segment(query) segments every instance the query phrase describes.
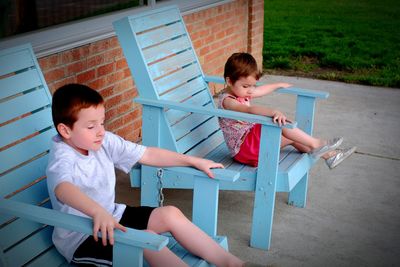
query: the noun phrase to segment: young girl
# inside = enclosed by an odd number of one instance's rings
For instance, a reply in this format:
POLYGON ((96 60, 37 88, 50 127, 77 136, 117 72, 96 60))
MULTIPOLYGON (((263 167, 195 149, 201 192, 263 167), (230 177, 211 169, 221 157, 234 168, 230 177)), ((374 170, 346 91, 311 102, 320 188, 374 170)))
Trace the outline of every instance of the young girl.
MULTIPOLYGON (((218 104, 219 108, 248 113, 268 116, 273 118, 273 122, 283 126, 290 121, 283 113, 278 110, 256 105, 251 105, 249 101, 253 98, 260 97, 268 94, 279 88, 286 88, 293 85, 286 83, 278 83, 260 86, 256 88, 256 83, 261 75, 258 69, 255 59, 248 53, 234 53, 227 61, 225 65, 224 74, 225 81, 227 86, 224 91, 219 97, 218 104)), ((253 166, 258 166, 258 161, 259 147, 261 131, 261 125, 232 119, 220 118, 219 121, 224 137, 232 155, 236 161, 253 166)), ((323 157, 330 170, 335 167, 354 152, 356 147, 349 148, 341 150, 336 148, 344 141, 342 137, 326 140, 316 138, 309 135, 298 128, 290 129, 286 128, 282 128, 281 148, 291 145, 301 152, 308 153, 315 158, 323 157)))

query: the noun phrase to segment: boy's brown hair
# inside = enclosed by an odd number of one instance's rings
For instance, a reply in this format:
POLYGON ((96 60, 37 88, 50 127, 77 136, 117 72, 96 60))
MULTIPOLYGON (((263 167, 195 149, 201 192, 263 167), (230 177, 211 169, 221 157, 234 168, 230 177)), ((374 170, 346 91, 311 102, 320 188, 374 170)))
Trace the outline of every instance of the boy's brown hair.
POLYGON ((52 114, 53 122, 56 128, 61 122, 72 129, 74 124, 77 120, 79 111, 86 108, 93 107, 104 104, 104 101, 101 95, 96 91, 89 87, 85 85, 79 84, 67 84, 57 89, 53 95, 52 100, 52 114))
POLYGON ((229 78, 232 83, 233 84, 242 77, 246 77, 251 76, 255 77, 257 81, 261 77, 261 73, 258 69, 257 63, 253 56, 248 53, 241 52, 239 53, 235 53, 230 56, 225 64, 224 71, 224 79, 229 78))

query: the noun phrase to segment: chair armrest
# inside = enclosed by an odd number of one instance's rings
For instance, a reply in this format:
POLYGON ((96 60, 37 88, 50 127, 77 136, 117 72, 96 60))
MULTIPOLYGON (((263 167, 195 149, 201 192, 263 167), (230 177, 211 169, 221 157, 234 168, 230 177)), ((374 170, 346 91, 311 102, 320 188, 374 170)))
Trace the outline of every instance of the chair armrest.
MULTIPOLYGON (((178 110, 195 113, 227 118, 244 121, 258 123, 263 125, 281 128, 278 124, 273 123, 272 118, 264 116, 257 115, 240 112, 233 111, 229 110, 217 109, 213 109, 202 107, 198 107, 190 105, 183 103, 179 103, 171 101, 161 100, 155 100, 144 98, 139 97, 135 98, 135 102, 142 104, 161 108, 165 108, 178 110)), ((297 125, 296 121, 292 123, 289 123, 281 127, 288 128, 295 128, 297 125)))
POLYGON ((311 97, 313 98, 326 99, 329 97, 329 93, 328 92, 312 90, 299 88, 294 87, 291 87, 287 88, 281 88, 276 91, 276 92, 281 93, 291 94, 301 96, 311 97))
MULTIPOLYGON (((217 169, 219 168, 211 169, 214 175, 214 179, 209 177, 203 172, 191 167, 166 167, 162 169, 171 171, 176 173, 180 173, 188 175, 193 175, 198 177, 202 177, 206 179, 212 179, 221 181, 232 182, 236 182, 240 176, 240 172, 226 169, 217 169)), ((141 165, 137 163, 131 170, 130 177, 132 186, 140 187, 141 165)))
MULTIPOLYGON (((240 176, 240 172, 225 169, 221 169, 215 168, 216 169, 211 169, 214 175, 214 180, 225 181, 230 182, 234 182, 238 180, 240 176)), ((191 167, 167 167, 164 169, 169 170, 181 173, 183 174, 194 175, 198 177, 203 177, 207 179, 212 179, 205 173, 204 172, 191 167)))
MULTIPOLYGON (((45 224, 68 229, 90 235, 94 234, 93 233, 92 219, 73 215, 61 212, 51 209, 6 199, 2 199, 0 202, 0 212, 45 224)), ((131 246, 139 247, 158 251, 168 244, 168 238, 163 236, 154 234, 147 232, 129 228, 127 228, 127 232, 115 231, 114 236, 116 242, 131 246)))
POLYGON ((220 76, 217 76, 205 75, 204 78, 207 83, 211 82, 214 83, 224 84, 225 82, 224 78, 220 76))
MULTIPOLYGON (((302 96, 313 97, 315 98, 326 99, 330 96, 328 92, 312 90, 293 87, 289 87, 291 88, 281 88, 276 91, 280 93, 292 94, 302 96)), ((205 75, 204 78, 206 82, 209 82, 222 84, 226 83, 223 77, 207 75, 205 75)), ((257 86, 259 86, 264 84, 266 83, 261 82, 257 82, 257 86)))

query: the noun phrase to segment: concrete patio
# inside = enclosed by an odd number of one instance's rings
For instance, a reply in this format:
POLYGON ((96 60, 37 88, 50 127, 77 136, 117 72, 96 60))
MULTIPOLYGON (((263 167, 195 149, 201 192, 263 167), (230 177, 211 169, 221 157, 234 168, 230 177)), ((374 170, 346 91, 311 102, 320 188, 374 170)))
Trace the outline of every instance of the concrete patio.
MULTIPOLYGON (((266 76, 262 80, 269 82, 286 81, 298 87, 330 92, 329 100, 318 101, 314 135, 324 138, 342 135, 345 139, 343 146, 358 146, 357 153, 333 170, 329 170, 321 159, 310 173, 307 205, 304 209, 286 205, 287 194, 281 193, 277 194, 276 200, 271 250, 265 251, 249 247, 250 232, 253 201, 253 193, 232 191, 220 191, 218 233, 229 237, 230 251, 244 260, 266 265, 279 266, 400 266, 400 143, 400 89, 373 87, 292 77, 266 76)), ((191 211, 192 194, 190 190, 164 190, 166 205, 175 205, 183 210, 186 215, 190 217, 191 211)), ((139 206, 140 190, 130 188, 127 176, 118 171, 117 201, 139 206)), ((293 117, 295 97, 275 94, 257 102, 278 108, 293 117)))

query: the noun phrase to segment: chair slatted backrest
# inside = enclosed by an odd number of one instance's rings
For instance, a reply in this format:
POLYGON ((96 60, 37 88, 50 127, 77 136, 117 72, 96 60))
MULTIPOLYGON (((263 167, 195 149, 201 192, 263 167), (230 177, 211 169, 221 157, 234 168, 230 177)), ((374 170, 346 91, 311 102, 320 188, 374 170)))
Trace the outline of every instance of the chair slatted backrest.
MULTIPOLYGON (((188 104, 215 108, 215 106, 198 59, 196 55, 182 17, 177 6, 170 6, 165 8, 161 8, 157 11, 144 12, 121 20, 114 23, 117 34, 141 97, 181 102, 188 104)), ((170 134, 167 138, 171 138, 173 144, 172 148, 181 153, 186 153, 199 156, 204 156, 223 141, 223 136, 216 117, 189 113, 173 110, 166 110, 163 116, 170 134)), ((143 140, 144 144, 146 140, 145 134, 143 140)))
MULTIPOLYGON (((45 172, 51 138, 56 132, 53 126, 51 114, 51 96, 34 54, 30 45, 24 45, 0 51, 0 180, 0 196, 4 198, 47 207, 51 207, 48 195, 45 172)), ((52 227, 9 216, 4 214, 0 214, 0 254, 9 266, 20 266, 29 262, 39 264, 44 261, 48 263, 55 259, 62 259, 58 256, 52 257, 42 252, 49 252, 53 255, 58 254, 54 248, 51 241, 52 227)))

